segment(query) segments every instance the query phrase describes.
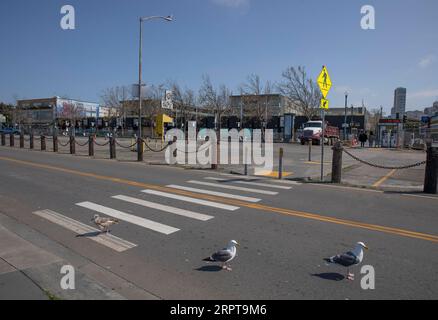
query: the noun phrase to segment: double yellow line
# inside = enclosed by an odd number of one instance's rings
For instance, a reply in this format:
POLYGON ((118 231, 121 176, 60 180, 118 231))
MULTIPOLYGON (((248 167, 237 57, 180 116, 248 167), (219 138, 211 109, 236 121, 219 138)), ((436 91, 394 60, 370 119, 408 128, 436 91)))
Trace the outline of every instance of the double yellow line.
POLYGON ((269 206, 261 204, 249 203, 243 201, 224 198, 218 196, 204 195, 192 192, 165 187, 157 185, 138 182, 130 180, 80 171, 49 165, 5 157, 0 157, 1 160, 26 166, 60 172, 74 175, 89 178, 143 188, 183 195, 195 198, 218 202, 268 212, 272 212, 289 216, 297 217, 336 224, 386 233, 438 243, 438 236, 401 229, 371 224, 325 216, 288 209, 269 206))

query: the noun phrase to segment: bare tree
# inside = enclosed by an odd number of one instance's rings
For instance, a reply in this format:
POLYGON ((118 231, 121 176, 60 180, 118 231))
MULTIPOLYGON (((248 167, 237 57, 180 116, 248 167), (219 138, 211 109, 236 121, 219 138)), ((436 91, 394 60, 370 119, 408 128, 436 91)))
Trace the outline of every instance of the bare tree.
POLYGON ((263 85, 258 75, 253 74, 247 77, 247 82, 242 85, 240 89, 244 113, 246 115, 248 115, 256 119, 256 121, 260 124, 264 123, 266 128, 269 119, 272 115, 273 110, 269 107, 271 100, 270 94, 272 93, 272 85, 270 81, 267 81, 265 85, 263 85))
POLYGON ((223 116, 229 114, 231 109, 230 98, 231 93, 229 89, 224 85, 220 85, 218 89, 213 86, 209 76, 203 76, 203 82, 199 91, 199 102, 203 108, 210 112, 214 114, 217 125, 215 129, 220 131, 221 127, 221 121, 223 116))
POLYGON ((173 95, 173 103, 176 114, 182 116, 180 117, 186 120, 191 119, 190 113, 196 106, 196 96, 193 90, 187 88, 183 89, 176 82, 172 82, 170 85, 173 95))
POLYGON ((296 109, 310 120, 310 119, 318 114, 321 97, 322 97, 316 83, 310 77, 309 79, 303 66, 298 66, 298 68, 292 67, 287 68, 282 74, 283 80, 278 86, 278 88, 282 94, 288 97, 290 103, 295 105, 296 109))
POLYGON ((119 86, 106 89, 101 96, 101 101, 102 99, 104 105, 109 108, 109 112, 108 117, 115 117, 123 119, 122 124, 122 131, 125 135, 125 130, 127 111, 127 106, 126 101, 132 98, 132 94, 131 89, 125 86, 119 86))

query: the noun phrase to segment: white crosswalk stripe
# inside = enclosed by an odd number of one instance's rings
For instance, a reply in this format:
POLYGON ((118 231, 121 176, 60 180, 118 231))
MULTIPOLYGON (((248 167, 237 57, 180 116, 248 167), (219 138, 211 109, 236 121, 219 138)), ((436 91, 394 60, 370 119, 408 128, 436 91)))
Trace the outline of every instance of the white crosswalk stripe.
POLYGON ((210 207, 221 209, 229 211, 235 211, 239 209, 240 207, 223 204, 221 203, 204 200, 189 197, 175 194, 162 192, 148 189, 149 190, 143 190, 142 192, 147 194, 164 197, 166 198, 178 200, 210 207))
POLYGON ((122 239, 106 233, 104 234, 99 230, 53 211, 49 210, 40 210, 32 213, 49 221, 73 232, 83 237, 96 242, 100 244, 110 248, 118 252, 122 252, 137 246, 136 244, 127 241, 122 239))
POLYGON ((90 202, 82 202, 75 205, 85 208, 98 212, 105 215, 137 225, 166 235, 169 235, 176 232, 180 230, 176 228, 166 225, 133 215, 107 207, 97 204, 90 202))
POLYGON ((160 204, 131 197, 127 196, 120 195, 114 196, 112 198, 131 203, 157 210, 170 213, 177 215, 186 217, 202 221, 207 221, 212 219, 215 217, 208 215, 202 214, 178 208, 160 204))
POLYGON ((205 177, 204 179, 208 180, 219 181, 229 182, 233 183, 249 185, 257 186, 266 187, 277 189, 288 190, 292 189, 292 187, 286 186, 280 186, 267 183, 263 183, 250 181, 232 180, 220 178, 210 177, 205 177))
POLYGON ((188 183, 206 186, 225 189, 241 191, 246 192, 262 194, 271 195, 276 195, 279 193, 277 192, 276 192, 264 190, 249 188, 235 186, 223 184, 212 183, 200 181, 193 180, 189 180, 188 183))
POLYGON ((261 201, 261 199, 256 198, 237 195, 219 192, 212 191, 203 189, 200 189, 188 187, 177 185, 168 185, 165 187, 176 189, 192 192, 203 194, 205 194, 227 198, 245 201, 255 203, 261 201))

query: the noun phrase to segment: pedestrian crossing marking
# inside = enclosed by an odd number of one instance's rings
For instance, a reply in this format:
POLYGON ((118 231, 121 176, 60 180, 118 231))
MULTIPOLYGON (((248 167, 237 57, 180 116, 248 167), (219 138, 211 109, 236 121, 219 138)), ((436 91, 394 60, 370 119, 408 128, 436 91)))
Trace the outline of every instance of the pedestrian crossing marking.
MULTIPOLYGON (((256 182, 250 181, 232 180, 220 178, 210 177, 205 177, 204 179, 208 180, 219 181, 230 182, 238 184, 242 184, 249 185, 265 187, 273 188, 278 189, 288 190, 292 189, 292 187, 284 186, 280 186, 267 183, 256 182)), ((240 179, 238 178, 237 178, 235 179, 240 179)))
POLYGON ((178 208, 160 204, 131 197, 127 196, 120 195, 114 196, 112 198, 131 203, 157 210, 170 213, 177 215, 186 217, 202 221, 207 221, 212 219, 215 217, 208 215, 202 214, 178 208))
POLYGON ((239 209, 240 209, 240 207, 229 205, 223 204, 221 203, 204 200, 189 197, 175 194, 158 191, 147 189, 148 190, 143 190, 142 192, 147 194, 154 195, 186 202, 193 203, 205 206, 221 209, 229 211, 235 211, 239 209))
POLYGON ((212 183, 193 180, 189 180, 188 183, 217 188, 221 188, 225 189, 241 191, 246 192, 262 194, 271 195, 276 195, 279 193, 277 192, 264 190, 249 188, 235 186, 223 184, 212 183))
POLYGON ((101 213, 105 215, 137 225, 166 235, 169 235, 176 232, 180 230, 176 228, 166 225, 133 215, 107 207, 97 204, 90 202, 82 202, 75 205, 85 208, 101 213))
POLYGON ((220 192, 213 191, 188 187, 177 185, 167 185, 166 187, 174 189, 182 190, 192 192, 203 194, 205 194, 222 197, 223 198, 227 198, 239 200, 249 202, 255 203, 261 201, 261 199, 256 198, 237 195, 220 192))
POLYGON ((51 222, 62 227, 71 231, 83 237, 96 242, 100 244, 110 248, 118 252, 123 252, 129 249, 136 247, 137 245, 128 241, 122 239, 107 233, 104 234, 99 230, 90 226, 50 210, 40 210, 32 213, 51 222))

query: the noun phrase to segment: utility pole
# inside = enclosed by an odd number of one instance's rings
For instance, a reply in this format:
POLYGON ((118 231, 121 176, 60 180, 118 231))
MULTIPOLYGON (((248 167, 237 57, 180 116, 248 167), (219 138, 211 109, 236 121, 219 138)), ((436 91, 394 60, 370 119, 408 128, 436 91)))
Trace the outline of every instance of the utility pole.
POLYGON ((347 114, 348 98, 348 92, 345 92, 345 110, 344 127, 344 131, 343 129, 344 135, 344 140, 347 140, 347 114))

